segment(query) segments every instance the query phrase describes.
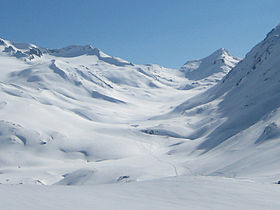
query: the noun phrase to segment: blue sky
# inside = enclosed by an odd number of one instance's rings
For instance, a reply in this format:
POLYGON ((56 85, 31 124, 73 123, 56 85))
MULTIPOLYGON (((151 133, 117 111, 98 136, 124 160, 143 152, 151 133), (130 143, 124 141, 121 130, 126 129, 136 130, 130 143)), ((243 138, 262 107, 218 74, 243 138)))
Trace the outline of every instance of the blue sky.
POLYGON ((269 31, 280 22, 280 0, 274 0, 167 0, 70 0, 25 0, 1 0, 0 27, 0 36, 5 39, 21 42, 33 43, 42 47, 55 48, 63 47, 72 44, 91 44, 109 54, 123 58, 135 63, 156 63, 164 66, 177 68, 188 60, 204 57, 221 47, 228 49, 233 55, 242 57, 257 43, 262 40, 269 31))

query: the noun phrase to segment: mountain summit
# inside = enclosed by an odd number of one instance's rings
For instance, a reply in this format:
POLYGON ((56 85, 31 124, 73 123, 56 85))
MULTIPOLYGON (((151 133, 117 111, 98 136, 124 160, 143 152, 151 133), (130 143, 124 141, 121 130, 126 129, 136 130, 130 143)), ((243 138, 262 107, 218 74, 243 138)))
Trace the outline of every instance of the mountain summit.
MULTIPOLYGON (((215 113, 215 116, 210 117, 201 115, 201 121, 207 121, 212 122, 204 124, 201 132, 197 132, 195 137, 206 139, 196 148, 208 152, 217 148, 223 148, 224 145, 236 144, 232 147, 238 147, 239 143, 240 153, 246 153, 246 150, 254 150, 263 146, 272 145, 273 151, 269 149, 265 148, 261 155, 250 161, 256 163, 264 160, 275 161, 276 157, 270 155, 280 151, 279 144, 276 140, 280 138, 280 110, 280 97, 279 93, 280 87, 280 74, 279 70, 280 62, 279 56, 280 52, 280 27, 279 25, 268 33, 265 39, 258 44, 248 53, 244 59, 240 62, 223 78, 221 82, 200 95, 198 95, 178 106, 175 111, 185 115, 195 109, 199 109, 201 113, 215 113)), ((242 164, 238 164, 237 167, 241 167, 242 164)), ((275 172, 279 169, 273 168, 275 172)), ((250 166, 243 166, 249 169, 250 166)))
POLYGON ((228 51, 223 48, 220 48, 214 52, 209 56, 205 58, 186 62, 180 69, 180 71, 184 72, 186 77, 189 79, 194 80, 199 80, 204 79, 210 76, 214 76, 216 79, 220 79, 232 69, 241 59, 232 56, 228 51))

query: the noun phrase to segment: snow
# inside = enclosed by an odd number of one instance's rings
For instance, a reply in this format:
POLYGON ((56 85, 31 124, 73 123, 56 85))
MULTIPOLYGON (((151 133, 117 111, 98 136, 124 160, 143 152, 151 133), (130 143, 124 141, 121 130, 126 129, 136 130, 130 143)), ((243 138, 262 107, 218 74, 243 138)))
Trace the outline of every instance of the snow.
MULTIPOLYGON (((215 175, 220 174, 231 177, 250 177, 251 179, 269 182, 279 177, 279 143, 278 133, 279 117, 279 70, 278 72, 280 43, 278 27, 259 44, 250 51, 243 60, 234 67, 217 85, 177 106, 171 113, 155 118, 161 121, 161 126, 170 131, 174 130, 170 124, 171 120, 175 124, 186 121, 194 131, 188 138, 195 140, 194 147, 190 154, 196 154, 193 164, 191 160, 187 165, 198 174, 215 175)), ((186 153, 186 149, 191 147, 181 145, 179 149, 171 154, 182 153, 186 153)))
POLYGON ((280 146, 280 127, 279 73, 280 33, 278 25, 267 37, 249 52, 243 60, 233 57, 229 52, 222 48, 205 58, 188 62, 180 69, 168 69, 155 64, 142 65, 134 64, 116 57, 107 55, 100 50, 89 45, 81 46, 76 45, 54 50, 40 48, 31 44, 20 44, 0 39, 0 184, 0 192, 3 209, 87 209, 92 206, 99 209, 177 209, 276 209, 279 205, 279 186, 275 184, 280 180, 279 158, 280 146), (17 202, 13 202, 15 197, 20 197, 17 202))
POLYGON ((195 80, 199 80, 207 78, 208 80, 210 79, 214 79, 219 80, 227 74, 241 59, 233 57, 228 51, 223 48, 221 48, 216 51, 209 56, 205 58, 199 60, 189 61, 183 65, 180 70, 185 73, 185 76, 190 79, 195 80))
POLYGON ((238 180, 226 178, 208 177, 200 177, 182 176, 142 182, 134 182, 109 185, 81 186, 53 186, 21 185, 1 186, 0 190, 1 200, 1 208, 12 210, 13 209, 28 209, 32 210, 51 209, 65 209, 69 210, 73 209, 89 209, 89 208, 109 210, 114 209, 162 209, 166 210, 177 209, 193 209, 197 210, 206 209, 277 209, 280 204, 279 198, 280 192, 279 186, 260 183, 256 183, 245 180, 238 180))

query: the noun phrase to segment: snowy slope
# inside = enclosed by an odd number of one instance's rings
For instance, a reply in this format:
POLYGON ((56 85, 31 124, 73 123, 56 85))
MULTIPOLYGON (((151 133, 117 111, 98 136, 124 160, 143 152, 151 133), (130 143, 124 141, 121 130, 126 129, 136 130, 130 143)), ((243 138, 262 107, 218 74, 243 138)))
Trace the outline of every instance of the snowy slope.
POLYGON ((180 69, 180 71, 184 72, 186 77, 192 80, 200 80, 204 79, 219 80, 225 76, 241 59, 233 57, 228 51, 223 48, 221 48, 216 51, 209 56, 205 58, 197 60, 191 61, 186 62, 180 69))
POLYGON ((246 58, 242 61, 217 85, 201 95, 188 101, 176 108, 176 111, 181 111, 196 106, 205 104, 217 100, 221 100, 218 106, 219 112, 223 118, 227 118, 228 120, 212 134, 217 139, 220 130, 224 132, 222 139, 226 139, 231 136, 253 125, 263 117, 279 107, 279 98, 277 91, 279 88, 279 74, 278 67, 280 61, 278 57, 280 49, 280 40, 279 36, 280 32, 279 26, 278 26, 270 32, 265 39, 250 51, 246 56, 246 58), (230 130, 226 129, 228 127, 232 128, 230 130), (199 98, 203 100, 196 100, 199 98))
POLYGON ((159 177, 172 176, 178 173, 173 163, 166 162, 157 157, 166 152, 166 145, 172 144, 173 140, 149 137, 138 129, 138 123, 147 120, 152 116, 165 113, 195 94, 201 92, 200 88, 195 88, 191 91, 184 91, 182 87, 193 82, 183 77, 180 71, 173 69, 169 69, 155 65, 136 65, 115 57, 109 56, 97 49, 90 46, 72 46, 56 50, 42 49, 32 44, 20 44, 8 41, 2 40, 1 45, 0 66, 1 70, 0 97, 0 112, 1 116, 0 127, 1 149, 0 160, 2 167, 0 182, 8 184, 28 183, 51 184, 87 184, 110 183, 128 180, 132 181, 149 179, 159 177), (37 54, 29 52, 36 49, 37 54))
POLYGON ((185 138, 191 140, 188 144, 184 143, 178 146, 172 151, 172 155, 178 155, 187 156, 190 161, 186 161, 184 165, 190 168, 192 172, 196 174, 217 175, 233 177, 249 177, 253 179, 271 182, 278 179, 280 175, 279 164, 279 155, 280 150, 279 141, 279 116, 280 97, 278 93, 280 82, 279 68, 280 62, 279 56, 280 50, 280 27, 278 26, 270 32, 265 39, 252 49, 241 62, 236 65, 223 79, 220 83, 206 91, 197 95, 178 106, 171 112, 167 114, 153 118, 157 125, 148 128, 155 133, 161 134, 162 129, 167 130, 185 138), (185 125, 179 129, 173 125, 183 124, 185 125))

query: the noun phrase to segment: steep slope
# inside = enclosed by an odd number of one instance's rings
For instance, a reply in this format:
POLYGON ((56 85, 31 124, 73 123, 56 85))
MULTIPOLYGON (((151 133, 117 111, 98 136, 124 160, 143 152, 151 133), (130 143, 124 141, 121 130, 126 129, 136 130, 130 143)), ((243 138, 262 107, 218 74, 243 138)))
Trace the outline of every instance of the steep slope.
POLYGON ((278 68, 280 61, 278 57, 280 50, 280 40, 279 36, 280 32, 279 26, 271 31, 263 41, 253 48, 239 64, 217 85, 201 95, 187 102, 176 108, 176 111, 183 111, 199 105, 205 104, 215 100, 221 100, 218 111, 222 117, 226 117, 228 119, 209 136, 210 139, 203 144, 206 147, 212 148, 224 140, 230 137, 244 129, 248 128, 259 120, 265 115, 279 107, 280 98, 276 91, 279 90, 279 80, 280 78, 278 68))
POLYGON ((219 139, 222 141, 247 128, 258 122, 261 118, 280 107, 280 98, 278 92, 280 85, 280 74, 279 69, 280 61, 279 57, 280 49, 280 27, 278 26, 269 33, 265 39, 248 53, 244 61, 239 64, 230 74, 225 77, 223 81, 212 94, 217 96, 227 93, 220 105, 220 112, 229 119, 214 131, 207 142, 200 147, 212 147, 219 143, 215 140, 211 140, 211 136, 219 139))

